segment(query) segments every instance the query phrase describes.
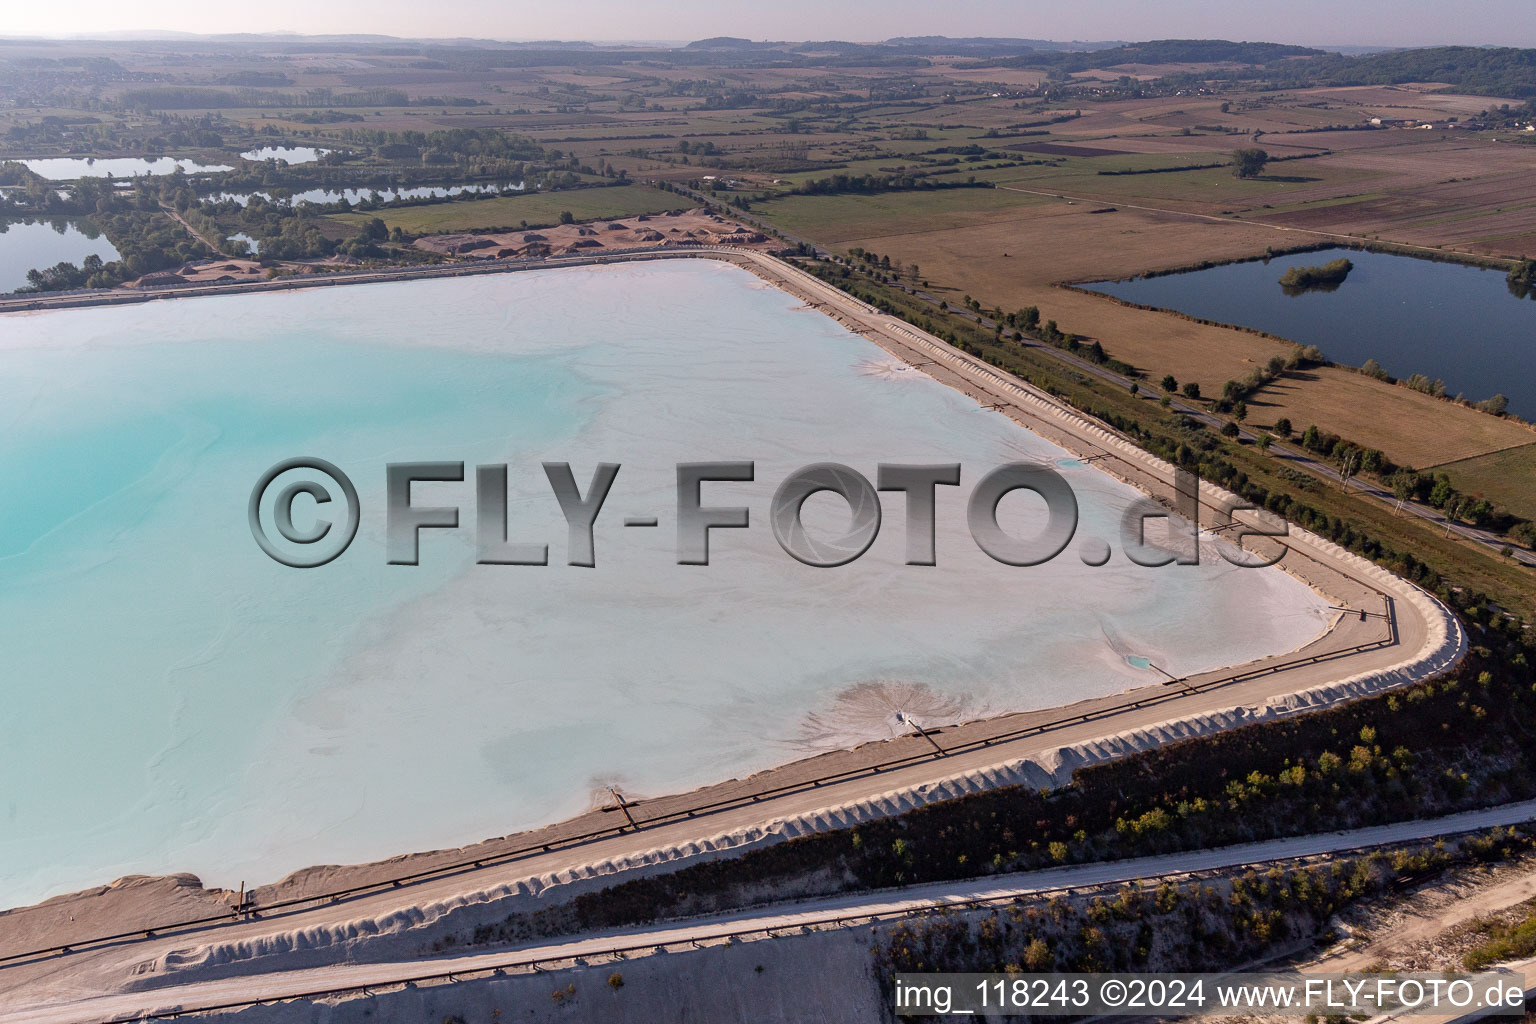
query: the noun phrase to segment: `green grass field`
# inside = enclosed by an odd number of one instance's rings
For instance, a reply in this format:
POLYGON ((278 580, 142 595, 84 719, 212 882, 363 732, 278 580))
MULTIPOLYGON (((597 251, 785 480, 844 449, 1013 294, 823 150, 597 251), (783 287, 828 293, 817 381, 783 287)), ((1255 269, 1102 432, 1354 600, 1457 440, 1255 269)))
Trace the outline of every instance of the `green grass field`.
POLYGON ((1297 203, 1273 204, 1263 209, 1264 215, 1281 214, 1304 210, 1346 206, 1383 199, 1388 194, 1383 192, 1369 192, 1365 193, 1348 195, 1330 199, 1314 200, 1297 203))
POLYGON ((911 233, 991 221, 999 211, 1049 201, 1041 197, 982 187, 939 190, 890 192, 871 195, 791 196, 755 205, 752 212, 791 233, 831 245, 849 239, 873 237, 890 232, 911 233))
POLYGON ((1536 520, 1536 442, 1434 467, 1429 472, 1444 473, 1458 490, 1487 500, 1523 518, 1536 520))
POLYGON ((630 185, 532 194, 443 203, 370 212, 331 215, 329 219, 353 229, 375 216, 380 216, 391 229, 398 226, 406 233, 421 235, 494 228, 538 227, 558 224, 562 211, 569 211, 579 221, 694 208, 697 204, 689 199, 639 185, 630 185))
MULTIPOLYGON (((1254 201, 1282 193, 1293 185, 1256 179, 1242 180, 1236 178, 1225 168, 1138 175, 1100 175, 1083 165, 1087 162, 1074 160, 1071 167, 1060 168, 1025 169, 1007 183, 1068 193, 1120 198, 1124 200, 1142 199, 1187 200, 1216 203, 1254 201)), ((1117 169, 1126 163, 1124 158, 1100 158, 1097 162, 1104 169, 1117 169), (1108 163, 1112 159, 1121 161, 1115 164, 1108 163)))
MULTIPOLYGON (((1322 185, 1341 185, 1370 178, 1370 174, 1321 165, 1319 161, 1296 161, 1271 165, 1265 175, 1252 179, 1237 179, 1226 167, 1153 174, 1101 175, 1096 171, 1151 165, 1126 157, 1104 157, 1091 160, 1070 159, 1061 168, 1041 167, 1021 168, 1009 176, 997 178, 1000 183, 1130 201, 1143 200, 1188 201, 1242 205, 1282 199, 1289 193, 1322 185), (1301 182, 1281 180, 1292 177, 1313 179, 1301 182)), ((1172 163, 1200 163, 1215 154, 1195 154, 1189 161, 1179 160, 1172 163)))

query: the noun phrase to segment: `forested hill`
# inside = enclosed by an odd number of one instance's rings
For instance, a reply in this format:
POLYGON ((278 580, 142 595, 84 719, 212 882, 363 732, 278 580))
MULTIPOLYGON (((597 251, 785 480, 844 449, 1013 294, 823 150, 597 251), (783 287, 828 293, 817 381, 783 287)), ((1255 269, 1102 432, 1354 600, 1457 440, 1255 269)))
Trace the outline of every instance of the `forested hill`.
POLYGON ((1209 74, 1195 73, 1191 79, 1252 82, 1282 88, 1439 82, 1465 93, 1526 99, 1536 97, 1536 49, 1448 46, 1398 50, 1355 56, 1269 43, 1237 43, 1220 40, 1161 40, 1090 52, 1031 52, 986 62, 990 65, 1072 72, 1130 64, 1239 64, 1240 68, 1228 68, 1209 74))
POLYGON ((1225 40, 1168 39, 1129 44, 1086 52, 1030 52, 995 63, 1007 66, 1059 69, 1070 72, 1128 64, 1158 65, 1175 64, 1235 63, 1249 65, 1265 65, 1288 58, 1324 56, 1325 51, 1305 47, 1265 42, 1237 42, 1225 40))
POLYGON ((1536 97, 1536 49, 1449 46, 1394 51, 1350 58, 1334 54, 1289 62, 1266 69, 1276 76, 1277 84, 1350 85, 1394 84, 1419 81, 1447 83, 1459 91, 1479 95, 1525 98, 1536 97))

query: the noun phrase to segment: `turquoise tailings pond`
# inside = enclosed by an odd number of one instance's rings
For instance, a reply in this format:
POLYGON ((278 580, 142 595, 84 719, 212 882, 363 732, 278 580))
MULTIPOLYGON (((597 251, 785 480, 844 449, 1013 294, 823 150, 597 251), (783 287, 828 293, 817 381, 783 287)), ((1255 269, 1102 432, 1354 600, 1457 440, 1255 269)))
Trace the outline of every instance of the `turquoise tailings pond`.
MULTIPOLYGON (((1010 568, 980 553, 965 527, 965 501, 981 476, 1008 461, 1053 465, 1073 486, 1081 511, 1078 537, 1118 537, 1120 512, 1138 493, 923 374, 740 269, 702 259, 166 301, 131 307, 8 315, 0 321, 7 437, 0 458, 0 642, 9 686, 0 719, 0 905, 13 906, 131 873, 195 872, 210 886, 263 882, 309 864, 354 861, 478 840, 580 813, 609 782, 638 797, 677 791, 890 733, 895 710, 950 720, 1065 703, 1159 681, 1145 663, 1181 675, 1297 648, 1326 628, 1326 601, 1282 571, 1235 568, 1210 551, 1199 566, 1085 565, 1072 549, 1043 566, 1010 568), (836 569, 809 568, 780 550, 765 514, 777 484, 796 469, 823 460, 846 463, 873 480, 878 462, 962 463, 961 487, 939 487, 936 567, 907 566, 902 497, 887 493, 884 526, 864 557, 836 569), (362 523, 352 547, 329 565, 300 571, 268 559, 253 540, 245 508, 255 482, 277 461, 313 455, 339 465, 358 486, 362 523), (384 524, 386 463, 463 460, 468 480, 415 485, 414 504, 460 507, 460 529, 422 531, 419 566, 387 565, 384 524), (676 463, 755 459, 756 481, 705 484, 704 505, 750 507, 750 528, 712 531, 709 566, 676 564, 676 463), (474 466, 508 463, 510 539, 549 544, 548 566, 476 565, 474 466), (584 493, 598 461, 622 464, 596 525, 596 568, 567 565, 567 525, 540 467, 568 461, 584 493), (658 516, 660 529, 624 529, 628 517, 658 516)), ((1019 536, 1038 532, 1042 510, 1022 491, 1003 500, 1002 525, 1019 536)), ((848 510, 825 493, 806 502, 807 528, 839 533, 848 510)), ((310 527, 317 511, 300 501, 294 525, 310 527)))

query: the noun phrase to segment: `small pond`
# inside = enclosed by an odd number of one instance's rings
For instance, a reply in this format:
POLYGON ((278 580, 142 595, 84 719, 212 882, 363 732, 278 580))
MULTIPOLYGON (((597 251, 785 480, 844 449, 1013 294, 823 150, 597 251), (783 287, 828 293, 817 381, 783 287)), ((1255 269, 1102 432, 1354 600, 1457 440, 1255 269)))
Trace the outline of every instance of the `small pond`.
POLYGON ((38 220, 0 221, 0 293, 9 293, 28 284, 26 275, 29 270, 50 267, 62 261, 80 265, 87 256, 95 254, 105 262, 116 260, 120 255, 106 237, 91 223, 64 218, 38 220))

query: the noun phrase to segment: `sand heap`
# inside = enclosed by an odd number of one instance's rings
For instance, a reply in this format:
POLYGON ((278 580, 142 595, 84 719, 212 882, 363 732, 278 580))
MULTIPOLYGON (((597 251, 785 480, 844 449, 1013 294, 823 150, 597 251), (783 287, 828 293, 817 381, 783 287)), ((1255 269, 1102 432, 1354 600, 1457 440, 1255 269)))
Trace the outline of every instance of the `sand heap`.
POLYGON ((189 262, 176 269, 152 272, 126 283, 125 287, 165 287, 183 285, 195 285, 256 279, 262 272, 261 264, 257 260, 245 259, 220 259, 189 262))

